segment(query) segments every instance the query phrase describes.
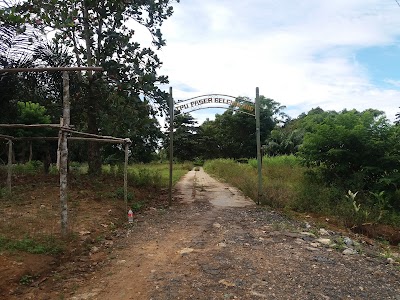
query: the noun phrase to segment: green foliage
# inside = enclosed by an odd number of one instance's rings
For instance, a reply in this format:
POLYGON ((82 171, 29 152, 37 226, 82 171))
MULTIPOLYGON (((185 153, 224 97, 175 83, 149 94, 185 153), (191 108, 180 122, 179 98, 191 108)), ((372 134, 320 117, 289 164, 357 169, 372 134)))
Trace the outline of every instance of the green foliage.
MULTIPOLYGON (((256 157, 256 142, 255 121, 254 116, 230 110, 228 110, 221 115, 217 114, 214 121, 207 120, 199 127, 194 138, 194 144, 192 145, 193 157, 197 157, 202 159, 229 158, 239 159, 245 157, 256 157)), ((261 126, 260 130, 261 136, 261 140, 265 140, 269 136, 272 129, 287 117, 282 111, 285 107, 273 100, 260 95, 260 122, 261 126)), ((251 102, 249 98, 241 97, 237 97, 236 102, 246 103, 251 102)))
MULTIPOLYGON (((351 193, 344 197, 345 193, 343 189, 334 185, 327 185, 322 174, 314 169, 307 169, 301 165, 301 160, 291 154, 290 156, 265 157, 263 163, 263 192, 262 203, 278 209, 308 213, 313 213, 336 217, 349 227, 367 222, 399 225, 400 214, 390 206, 390 198, 385 192, 375 193, 351 193)), ((244 194, 255 200, 257 199, 257 178, 256 159, 249 160, 249 164, 243 164, 227 159, 218 159, 205 162, 204 167, 206 171, 241 189, 244 194)))
POLYGON ((254 200, 257 200, 257 189, 253 188, 256 186, 256 170, 247 164, 242 164, 238 163, 231 159, 215 159, 217 160, 205 161, 204 168, 207 172, 225 180, 231 184, 237 187, 247 196, 254 200))
POLYGON ((132 210, 135 212, 140 211, 140 210, 145 204, 141 201, 137 201, 139 202, 135 202, 130 205, 132 210))
POLYGON ((32 283, 35 279, 35 277, 31 275, 27 274, 28 275, 24 275, 20 278, 19 282, 20 284, 28 286, 28 285, 32 284, 32 283))
POLYGON ((161 174, 156 170, 150 170, 145 168, 141 168, 137 170, 131 170, 128 175, 129 181, 132 182, 132 185, 140 187, 141 186, 148 186, 146 187, 152 186, 157 187, 161 186, 161 174))
POLYGON ((315 125, 312 131, 306 133, 300 154, 307 166, 316 166, 328 184, 335 184, 346 189, 359 190, 377 190, 382 189, 382 183, 389 183, 396 187, 400 183, 397 176, 400 168, 399 159, 399 148, 395 130, 381 112, 373 110, 367 110, 363 112, 353 110, 329 115, 323 118, 321 123, 315 125))
POLYGON ((193 163, 194 166, 203 166, 205 161, 203 159, 197 158, 196 158, 193 163))
MULTIPOLYGON (((124 189, 123 187, 119 187, 119 189, 118 187, 114 194, 117 199, 122 199, 123 201, 124 197, 124 189)), ((134 193, 130 191, 128 191, 127 194, 127 200, 129 201, 133 201, 135 197, 134 198, 134 193)))
MULTIPOLYGON (((173 14, 172 3, 180 1, 163 0, 154 2, 150 0, 140 1, 77 1, 30 0, 22 2, 4 2, 0 7, 2 16, 0 25, 8 24, 23 32, 28 28, 27 23, 43 32, 54 31, 53 46, 42 49, 38 55, 33 55, 35 63, 51 66, 77 65, 100 66, 105 70, 101 75, 92 73, 72 75, 70 80, 71 104, 71 123, 75 125, 76 129, 97 134, 125 137, 130 137, 134 145, 130 150, 132 160, 149 162, 153 157, 161 133, 155 115, 166 108, 167 94, 157 87, 168 82, 167 77, 158 75, 157 71, 161 66, 161 62, 151 47, 142 47, 135 39, 135 31, 126 26, 127 22, 132 21, 146 28, 153 38, 153 43, 158 49, 166 44, 161 32, 162 23, 173 14)), ((89 162, 89 173, 100 173, 102 155, 107 157, 116 152, 115 146, 107 146, 102 153, 98 144, 89 143, 82 146, 72 146, 70 150, 74 160, 89 162), (82 153, 87 151, 87 156, 82 153)), ((54 73, 54 78, 38 76, 33 85, 35 90, 45 90, 41 101, 48 106, 56 107, 58 111, 52 111, 52 118, 57 120, 60 113, 61 78, 59 73, 54 73), (41 89, 51 85, 52 89, 41 89)), ((10 90, 9 95, 13 94, 10 90)))
POLYGON ((0 251, 8 250, 9 251, 18 251, 27 252, 33 254, 42 254, 55 255, 63 253, 63 246, 61 242, 52 236, 44 236, 40 238, 36 239, 27 236, 20 240, 14 240, 10 239, 0 236, 0 251))
MULTIPOLYGON (((174 121, 174 128, 175 128, 173 141, 174 147, 174 157, 176 157, 178 161, 192 161, 197 158, 198 150, 197 152, 198 144, 198 136, 197 134, 198 128, 194 119, 190 114, 181 114, 175 116, 174 121)), ((169 151, 169 133, 167 132, 166 138, 164 141, 164 146, 168 153, 169 151)))
POLYGON ((13 172, 23 174, 38 174, 42 172, 43 167, 43 163, 40 161, 33 160, 23 164, 19 164, 13 165, 13 172))
POLYGON ((286 155, 274 156, 270 157, 266 156, 263 157, 263 164, 265 164, 266 168, 273 166, 279 167, 282 166, 288 166, 293 168, 298 166, 301 164, 301 160, 297 157, 291 154, 292 155, 286 155))
MULTIPOLYGON (((129 168, 128 179, 129 185, 138 186, 153 186, 159 188, 163 188, 168 187, 169 183, 169 164, 143 164, 139 165, 135 165, 129 168)), ((193 163, 185 163, 181 164, 173 164, 173 185, 185 174, 189 171, 193 169, 193 163)))
POLYGON ((3 199, 4 198, 9 194, 8 189, 9 188, 1 187, 0 188, 0 199, 3 199))
POLYGON ((51 122, 50 116, 45 114, 47 111, 45 107, 42 106, 38 103, 32 103, 31 101, 25 102, 19 102, 21 101, 17 102, 17 103, 19 115, 17 119, 17 122, 25 124, 50 124, 51 122))
POLYGON ((271 156, 277 156, 294 154, 298 152, 299 148, 302 143, 304 134, 304 130, 300 129, 293 129, 287 126, 282 127, 278 127, 271 131, 271 136, 267 139, 265 149, 266 153, 271 156))

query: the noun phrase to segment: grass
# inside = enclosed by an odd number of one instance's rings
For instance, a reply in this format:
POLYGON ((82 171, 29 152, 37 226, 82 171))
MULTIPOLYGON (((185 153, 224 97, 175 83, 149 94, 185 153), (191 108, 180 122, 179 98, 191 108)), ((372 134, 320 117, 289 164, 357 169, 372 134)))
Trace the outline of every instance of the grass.
MULTIPOLYGON (((372 206, 366 204, 367 201, 360 197, 361 205, 361 209, 358 213, 365 214, 359 218, 354 210, 353 203, 345 197, 347 192, 335 186, 331 186, 325 185, 323 180, 319 177, 318 173, 301 165, 300 161, 294 155, 289 156, 269 157, 263 157, 263 166, 262 170, 263 182, 263 194, 260 203, 287 212, 313 213, 317 215, 332 217, 347 227, 353 227, 360 224, 360 219, 363 223, 367 222, 389 224, 399 227, 398 226, 400 218, 398 212, 393 211, 389 212, 387 208, 379 208, 376 204, 372 206)), ((245 195, 256 201, 258 196, 257 167, 257 161, 249 158, 248 163, 239 163, 233 160, 227 159, 217 159, 205 162, 204 169, 215 176, 224 180, 242 190, 245 195)), ((364 199, 369 195, 363 195, 364 199)))
MULTIPOLYGON (((291 205, 298 192, 299 186, 302 180, 304 170, 300 165, 294 156, 283 158, 264 158, 262 171, 263 179, 263 196, 261 200, 262 204, 265 204, 275 208, 284 208, 291 205)), ((226 181, 242 190, 245 195, 256 201, 258 196, 257 165, 257 161, 253 159, 249 160, 248 164, 238 163, 233 160, 225 159, 218 159, 211 161, 207 161, 204 166, 206 171, 226 181)))
POLYGON ((39 238, 35 238, 27 236, 19 240, 7 238, 3 236, 0 236, 0 251, 5 251, 5 250, 13 252, 18 251, 27 252, 33 254, 40 254, 55 255, 63 253, 63 246, 61 241, 52 236, 44 236, 39 238))
MULTIPOLYGON (((0 192, 2 219, 0 226, 0 251, 20 251, 35 254, 58 254, 64 250, 61 238, 57 240, 59 233, 58 175, 44 175, 41 164, 31 163, 24 165, 13 165, 13 187, 10 195, 2 185, 6 177, 5 168, 0 168, 0 192)), ((71 162, 70 167, 68 205, 69 211, 68 218, 71 232, 90 229, 93 224, 117 224, 112 227, 124 225, 126 216, 124 200, 123 175, 121 166, 103 165, 103 174, 95 177, 86 175, 87 165, 71 162)), ((163 206, 166 202, 165 190, 169 184, 169 164, 138 164, 130 165, 128 171, 128 205, 136 212, 149 207, 163 206)), ((173 164, 173 185, 177 182, 183 175, 193 168, 193 163, 173 164)), ((103 230, 111 230, 110 226, 103 230)))
MULTIPOLYGON (((128 182, 132 182, 132 186, 151 186, 160 188, 164 188, 168 187, 169 183, 169 164, 165 163, 151 163, 149 164, 133 164, 128 166, 128 182)), ((193 168, 193 164, 188 162, 186 163, 179 163, 173 164, 173 179, 172 177, 173 184, 177 183, 181 177, 193 168)), ((123 175, 123 165, 114 166, 108 165, 103 165, 102 170, 104 174, 123 175)), ((87 172, 87 168, 84 164, 79 172, 87 172)))

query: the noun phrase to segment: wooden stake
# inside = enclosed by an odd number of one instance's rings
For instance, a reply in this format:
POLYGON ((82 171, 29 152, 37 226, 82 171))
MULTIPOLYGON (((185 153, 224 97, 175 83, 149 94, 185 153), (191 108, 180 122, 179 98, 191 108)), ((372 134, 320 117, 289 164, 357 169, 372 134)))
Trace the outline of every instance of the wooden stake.
POLYGON ((169 160, 170 160, 169 167, 169 190, 168 203, 170 207, 172 204, 172 186, 173 166, 173 133, 174 127, 173 129, 174 115, 174 102, 172 94, 172 87, 170 87, 169 92, 169 102, 170 108, 169 106, 170 124, 170 147, 169 160))
MULTIPOLYGON (((68 232, 68 210, 67 203, 68 193, 67 189, 68 185, 68 153, 67 132, 60 130, 60 197, 61 219, 61 233, 64 238, 68 232)), ((69 88, 69 75, 67 71, 63 71, 63 126, 69 127, 70 122, 70 111, 69 88)))
POLYGON ((130 143, 125 143, 125 154, 124 171, 124 198, 126 210, 125 211, 126 215, 128 213, 127 190, 127 178, 128 160, 128 155, 129 147, 130 143))
POLYGON ((12 184, 12 157, 13 145, 12 140, 9 140, 8 143, 8 160, 7 177, 7 185, 9 193, 11 194, 12 184))

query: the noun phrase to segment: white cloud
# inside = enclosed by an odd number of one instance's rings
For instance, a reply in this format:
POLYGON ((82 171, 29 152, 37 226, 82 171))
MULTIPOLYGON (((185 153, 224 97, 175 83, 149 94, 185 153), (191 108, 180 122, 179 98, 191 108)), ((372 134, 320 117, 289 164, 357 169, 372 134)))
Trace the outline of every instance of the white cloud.
MULTIPOLYGON (((175 13, 166 23, 163 29, 168 45, 158 54, 164 63, 162 72, 169 75, 175 99, 183 99, 207 93, 221 93, 254 97, 256 85, 260 87, 260 93, 290 107, 293 116, 317 106, 327 109, 341 110, 355 108, 361 110, 372 107, 384 110, 392 120, 398 106, 400 93, 395 84, 390 90, 374 85, 369 77, 368 65, 363 65, 355 59, 356 51, 368 47, 395 44, 400 33, 400 9, 394 1, 384 2, 380 0, 344 0, 328 1, 312 0, 292 1, 287 0, 275 1, 271 0, 231 1, 192 0, 183 2, 175 6, 175 13)), ((386 82, 394 83, 391 78, 386 78, 386 82)))

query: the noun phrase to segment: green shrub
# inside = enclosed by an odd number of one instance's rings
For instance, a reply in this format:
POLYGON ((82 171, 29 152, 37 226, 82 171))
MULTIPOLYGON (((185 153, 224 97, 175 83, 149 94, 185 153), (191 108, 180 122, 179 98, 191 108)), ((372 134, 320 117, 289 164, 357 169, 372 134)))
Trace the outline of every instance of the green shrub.
POLYGON ((41 172, 43 172, 43 163, 40 161, 35 161, 33 160, 24 164, 19 164, 13 165, 13 172, 23 174, 37 174, 41 172))
POLYGON ((194 160, 193 165, 196 166, 202 166, 204 165, 204 161, 205 160, 201 159, 198 158, 194 160))
MULTIPOLYGON (((118 187, 114 194, 115 198, 124 200, 124 189, 123 187, 119 187, 119 189, 118 187)), ((127 199, 128 201, 132 201, 134 198, 134 193, 129 191, 127 193, 127 199)))

